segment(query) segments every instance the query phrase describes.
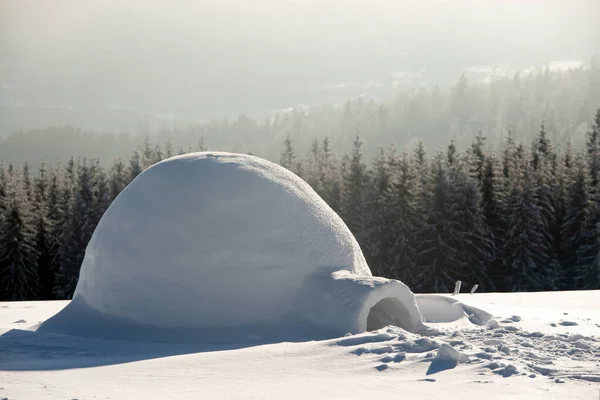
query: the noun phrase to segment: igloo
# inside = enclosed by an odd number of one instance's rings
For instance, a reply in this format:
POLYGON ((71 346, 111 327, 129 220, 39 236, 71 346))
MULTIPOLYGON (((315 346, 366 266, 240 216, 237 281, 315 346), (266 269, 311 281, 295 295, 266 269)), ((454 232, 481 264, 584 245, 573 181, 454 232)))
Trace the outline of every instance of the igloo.
POLYGON ((373 277, 357 242, 342 220, 307 183, 285 168, 255 156, 217 152, 202 152, 174 157, 158 163, 144 171, 125 188, 104 214, 87 247, 74 297, 68 306, 40 327, 44 331, 121 338, 171 339, 184 337, 199 341, 269 339, 312 339, 338 336, 394 325, 418 333, 424 326, 412 292, 400 281, 373 277))

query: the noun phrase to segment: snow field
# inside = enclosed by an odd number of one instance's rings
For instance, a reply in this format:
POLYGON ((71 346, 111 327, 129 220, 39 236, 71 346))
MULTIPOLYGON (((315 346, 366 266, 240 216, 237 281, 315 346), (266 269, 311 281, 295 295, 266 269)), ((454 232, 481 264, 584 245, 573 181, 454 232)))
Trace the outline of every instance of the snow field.
MULTIPOLYGON (((461 307, 465 309, 493 310, 493 318, 480 326, 471 322, 468 314, 454 313, 455 321, 429 323, 429 331, 417 335, 392 325, 370 332, 327 340, 251 346, 153 343, 141 341, 103 340, 46 333, 34 331, 37 325, 65 306, 66 302, 1 303, 0 311, 0 395, 11 399, 120 398, 137 399, 157 397, 180 398, 201 397, 224 398, 358 398, 369 396, 435 397, 469 399, 492 398, 529 399, 539 396, 550 399, 596 399, 600 388, 600 311, 596 306, 600 298, 600 292, 575 292, 461 295, 457 296, 416 295, 418 305, 426 303, 437 312, 449 307, 448 314, 461 307), (560 320, 578 323, 570 326, 559 325, 560 320)), ((423 313, 424 319, 432 319, 425 306, 423 313)))

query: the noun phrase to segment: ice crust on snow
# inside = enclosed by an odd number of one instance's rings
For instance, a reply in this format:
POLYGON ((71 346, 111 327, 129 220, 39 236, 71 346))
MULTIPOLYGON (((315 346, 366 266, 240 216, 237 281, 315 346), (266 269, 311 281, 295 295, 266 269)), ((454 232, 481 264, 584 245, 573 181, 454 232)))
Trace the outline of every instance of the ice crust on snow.
POLYGON ((415 333, 424 327, 413 293, 401 282, 372 276, 358 244, 342 220, 304 181, 283 167, 254 156, 225 153, 196 153, 172 158, 158 163, 143 172, 117 197, 100 221, 87 248, 73 300, 65 310, 42 325, 41 330, 122 337, 135 331, 135 337, 143 332, 150 337, 187 334, 200 340, 257 338, 276 335, 288 338, 293 334, 306 337, 333 336, 360 332, 393 324, 415 333))

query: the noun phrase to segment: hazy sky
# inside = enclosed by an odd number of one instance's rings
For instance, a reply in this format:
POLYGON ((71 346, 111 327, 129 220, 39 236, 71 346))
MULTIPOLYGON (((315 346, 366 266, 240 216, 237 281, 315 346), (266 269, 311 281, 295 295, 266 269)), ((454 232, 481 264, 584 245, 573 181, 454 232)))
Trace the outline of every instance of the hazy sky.
POLYGON ((220 1, 146 0, 0 0, 0 82, 22 101, 69 103, 114 103, 156 111, 204 114, 230 111, 241 112, 255 107, 288 106, 312 88, 340 82, 377 80, 398 71, 410 71, 422 68, 433 72, 481 64, 519 64, 542 63, 555 60, 586 59, 600 51, 600 0, 382 0, 358 1, 326 0, 313 1, 240 0, 220 1))

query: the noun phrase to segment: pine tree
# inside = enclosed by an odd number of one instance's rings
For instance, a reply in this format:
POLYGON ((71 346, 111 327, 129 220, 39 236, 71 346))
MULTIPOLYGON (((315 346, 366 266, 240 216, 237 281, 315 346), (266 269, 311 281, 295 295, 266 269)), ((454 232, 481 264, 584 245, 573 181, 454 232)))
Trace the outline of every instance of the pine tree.
POLYGON ((54 279, 54 259, 52 251, 51 226, 51 222, 48 217, 49 187, 49 182, 45 165, 41 164, 37 176, 34 180, 32 212, 33 210, 33 221, 35 229, 35 236, 36 248, 39 256, 37 260, 37 274, 39 278, 39 288, 38 299, 47 300, 53 299, 52 288, 52 283, 54 279))
POLYGON ((319 143, 317 139, 314 139, 311 143, 305 158, 305 162, 304 175, 305 180, 319 195, 323 195, 323 189, 320 185, 319 166, 320 154, 319 143))
POLYGON ((500 249, 503 249, 508 229, 506 203, 506 199, 504 179, 498 160, 493 154, 486 158, 483 170, 481 186, 481 194, 482 210, 484 218, 493 242, 493 246, 496 250, 495 255, 489 266, 488 271, 490 278, 493 282, 496 289, 501 291, 506 290, 504 283, 504 278, 506 275, 506 266, 504 257, 500 249))
POLYGON ((388 270, 390 263, 389 254, 391 246, 392 234, 391 224, 392 216, 390 212, 390 199, 391 181, 390 158, 394 157, 393 152, 387 155, 383 148, 378 148, 377 153, 373 162, 372 173, 372 179, 369 183, 366 201, 367 213, 366 229, 364 241, 362 244, 363 251, 371 269, 376 275, 383 276, 389 276, 388 270))
POLYGON ((579 254, 586 241, 586 234, 585 230, 588 229, 590 206, 588 177, 586 167, 584 160, 579 158, 576 162, 575 175, 572 182, 568 183, 566 201, 565 218, 562 225, 561 234, 562 240, 561 247, 563 251, 561 274, 561 289, 566 290, 571 290, 576 289, 577 277, 577 272, 579 268, 579 254))
POLYGON ((134 151, 129 161, 128 175, 129 175, 128 179, 130 182, 132 181, 143 171, 142 162, 139 152, 135 151, 134 151))
POLYGON ((55 297, 57 296, 56 287, 57 274, 58 274, 62 263, 61 254, 63 243, 68 221, 70 216, 69 211, 70 204, 72 203, 76 187, 75 172, 75 165, 72 158, 65 168, 59 171, 60 175, 56 175, 56 178, 52 177, 49 189, 48 218, 52 221, 51 228, 50 237, 52 241, 52 248, 54 271, 54 280, 52 283, 52 292, 55 297), (55 200, 50 200, 51 196, 56 196, 55 200))
POLYGON ((93 198, 91 214, 91 223, 94 228, 97 225, 103 215, 110 205, 112 201, 108 184, 108 180, 106 174, 97 159, 91 164, 92 186, 93 198))
POLYGON ((24 192, 27 197, 27 199, 31 200, 32 198, 31 185, 31 181, 29 164, 26 161, 23 166, 22 175, 22 184, 24 192))
POLYGON ((470 167, 471 173, 475 174, 479 187, 481 187, 483 182, 484 170, 487 158, 485 152, 484 148, 486 139, 480 131, 475 137, 475 138, 471 145, 469 155, 470 167))
MULTIPOLYGON (((43 272, 39 271, 41 298, 56 299, 53 292, 55 279, 60 266, 59 252, 60 246, 60 238, 62 234, 64 220, 66 213, 66 209, 61 209, 61 197, 63 192, 61 186, 61 182, 55 170, 51 170, 49 174, 45 199, 46 217, 46 226, 47 262, 43 272)), ((40 262, 39 265, 44 265, 40 262)), ((42 258, 43 252, 40 256, 42 258)))
POLYGON ((93 219, 94 196, 93 191, 93 170, 85 159, 79 166, 79 170, 76 190, 69 204, 66 221, 60 243, 59 257, 60 261, 60 267, 56 277, 54 292, 56 297, 60 299, 70 299, 74 292, 77 282, 81 265, 85 254, 85 250, 95 227, 93 219))
POLYGON ((109 178, 108 187, 109 199, 114 200, 120 193, 129 183, 130 176, 128 176, 125 165, 121 160, 117 160, 111 168, 109 178))
MULTIPOLYGON (((591 186, 596 193, 600 184, 600 109, 598 109, 595 116, 592 128, 587 134, 586 143, 589 167, 589 173, 591 181, 591 186)), ((597 195, 594 192, 594 197, 597 195)))
POLYGON ((319 154, 318 166, 319 182, 319 187, 322 188, 322 197, 335 212, 340 212, 341 193, 340 182, 338 171, 337 160, 331 151, 328 137, 325 137, 322 142, 321 152, 319 154))
POLYGON ((456 280, 464 280, 466 267, 459 258, 458 249, 454 246, 456 238, 460 235, 459 226, 455 218, 456 205, 454 201, 452 183, 448 172, 442 159, 442 155, 438 154, 433 162, 433 169, 430 181, 424 191, 425 209, 429 210, 427 215, 422 215, 426 223, 417 231, 419 244, 417 248, 418 256, 418 264, 415 287, 417 291, 432 292, 451 292, 456 280))
POLYGON ((151 144, 150 138, 147 136, 144 140, 141 150, 141 165, 143 169, 148 168, 156 162, 157 157, 153 148, 151 144))
POLYGON ((584 289, 600 289, 600 109, 598 109, 595 115, 592 130, 588 132, 587 143, 587 148, 588 162, 590 166, 590 177, 591 181, 590 190, 590 199, 592 204, 590 210, 587 223, 584 230, 583 244, 578 247, 578 259, 577 275, 578 287, 584 289))
POLYGON ((557 250, 555 247, 555 232, 560 229, 556 221, 556 215, 554 206, 555 202, 553 197, 555 190, 554 185, 556 182, 554 163, 555 157, 550 140, 547 136, 544 125, 542 125, 541 129, 533 144, 531 154, 531 172, 536 193, 537 208, 539 209, 543 223, 542 228, 543 240, 542 244, 548 255, 548 265, 539 267, 546 270, 545 290, 551 290, 556 289, 556 281, 558 277, 559 264, 557 250))
POLYGON ((497 250, 490 230, 485 220, 482 197, 479 187, 478 177, 480 172, 466 170, 468 166, 475 164, 472 160, 473 154, 468 151, 465 162, 457 163, 454 169, 450 169, 453 195, 455 206, 453 219, 457 224, 457 231, 458 235, 453 238, 454 247, 458 249, 458 265, 465 265, 464 276, 462 280, 464 284, 472 286, 477 284, 484 290, 490 291, 495 288, 489 273, 489 268, 497 256, 497 250))
MULTIPOLYGON (((570 139, 569 140, 567 146, 555 168, 554 176, 556 181, 553 186, 552 200, 554 207, 554 219, 555 223, 551 232, 554 238, 554 249, 558 263, 557 286, 560 288, 564 288, 565 267, 569 265, 567 259, 571 257, 571 250, 568 244, 565 240, 564 229, 568 219, 571 217, 567 216, 569 204, 569 188, 575 180, 577 172, 574 166, 574 158, 572 146, 570 139)), ((587 171, 587 165, 585 162, 585 158, 579 155, 579 162, 584 162, 583 166, 586 171, 585 175, 589 178, 587 171)), ((589 179, 587 179, 586 192, 589 191, 589 179)))
POLYGON ((4 201, 7 195, 8 185, 9 180, 10 176, 9 176, 8 172, 4 166, 4 164, 0 163, 0 214, 1 216, 4 210, 5 202, 6 201, 4 201))
POLYGON ((417 211, 418 189, 418 180, 415 167, 405 152, 400 158, 396 159, 393 165, 394 171, 392 177, 390 206, 391 224, 391 247, 389 251, 389 264, 386 274, 391 278, 399 279, 410 287, 415 285, 414 275, 417 267, 416 240, 415 235, 420 217, 417 211))
POLYGON ((36 268, 39 255, 36 247, 35 236, 35 230, 32 207, 24 191, 24 184, 18 181, 18 177, 13 177, 9 183, 7 190, 7 195, 4 199, 3 213, 0 219, 0 287, 3 300, 13 301, 28 300, 37 298, 39 280, 36 268))
MULTIPOLYGON (((204 152, 208 150, 207 145, 206 147, 205 141, 203 136, 201 136, 196 146, 196 150, 199 152, 204 152)), ((191 148, 190 151, 191 153, 191 148)))
POLYGON ((174 154, 173 145, 170 139, 168 139, 165 144, 164 152, 165 156, 166 159, 171 158, 174 154))
POLYGON ((600 289, 600 266, 599 262, 600 248, 600 222, 596 222, 600 220, 600 205, 596 202, 591 208, 587 223, 583 230, 584 231, 581 245, 577 249, 576 287, 579 289, 590 289, 595 290, 600 289))
POLYGON ((508 209, 509 228, 507 235, 505 249, 505 257, 507 268, 507 289, 511 291, 543 290, 547 284, 546 267, 550 262, 545 248, 544 223, 542 215, 537 205, 535 189, 535 182, 532 177, 530 166, 525 166, 523 173, 513 182, 507 203, 508 209))
POLYGON ((296 157, 294 149, 292 143, 291 136, 289 132, 284 142, 284 148, 281 154, 280 162, 279 164, 283 167, 289 170, 293 170, 296 166, 296 157))
POLYGON ((425 197, 427 195, 427 188, 430 183, 430 170, 426 156, 426 152, 422 142, 419 142, 413 154, 413 162, 415 173, 417 176, 416 199, 417 211, 422 216, 426 215, 428 211, 426 207, 427 201, 425 197))
POLYGON ((351 231, 361 244, 366 236, 367 210, 366 203, 369 178, 367 174, 367 168, 363 160, 362 147, 363 143, 357 135, 353 143, 353 147, 351 152, 347 159, 348 163, 342 176, 343 184, 341 195, 341 216, 351 231))

